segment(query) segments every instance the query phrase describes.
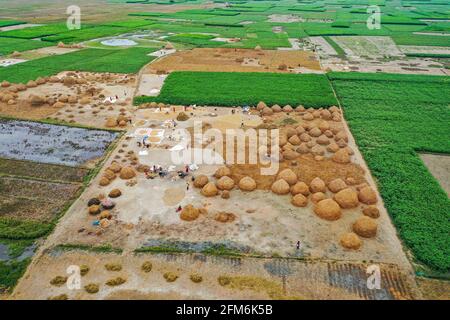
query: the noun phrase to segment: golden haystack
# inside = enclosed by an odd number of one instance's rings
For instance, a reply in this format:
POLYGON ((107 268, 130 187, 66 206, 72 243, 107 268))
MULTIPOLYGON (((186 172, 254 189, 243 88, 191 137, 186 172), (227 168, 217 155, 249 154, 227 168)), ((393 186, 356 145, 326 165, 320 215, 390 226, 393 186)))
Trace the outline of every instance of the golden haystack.
POLYGON ((109 170, 115 173, 119 173, 121 171, 122 167, 115 161, 114 162, 113 161, 109 167, 108 166, 108 170, 109 170))
POLYGON ((338 132, 335 137, 336 140, 341 140, 341 139, 345 141, 346 142, 348 142, 348 136, 345 131, 342 130, 338 132))
POLYGON ((120 178, 124 180, 126 180, 134 178, 136 175, 136 173, 132 167, 125 167, 121 169, 120 174, 120 178))
POLYGON ((319 137, 322 133, 322 131, 317 127, 312 128, 309 132, 309 135, 313 137, 319 137))
POLYGON ((315 155, 318 155, 323 156, 325 154, 325 150, 324 147, 323 147, 319 145, 314 145, 311 149, 311 153, 315 155))
POLYGON ((108 169, 106 169, 103 174, 107 179, 111 181, 115 179, 116 177, 115 173, 112 171, 108 169))
POLYGON ((320 201, 314 206, 314 211, 320 218, 331 221, 338 220, 341 216, 342 215, 341 210, 338 204, 334 200, 330 199, 325 199, 320 201))
POLYGON ((296 149, 296 153, 297 152, 301 154, 306 154, 310 152, 310 150, 307 144, 307 143, 302 142, 304 143, 301 143, 299 147, 296 149))
POLYGON ((310 191, 313 193, 321 192, 325 192, 326 190, 326 186, 324 181, 318 177, 317 177, 313 179, 310 184, 310 191))
POLYGON ((5 80, 3 82, 2 80, 1 87, 6 88, 10 86, 11 85, 10 82, 9 82, 5 80))
POLYGON ((88 210, 89 214, 94 215, 96 215, 100 213, 101 212, 100 207, 99 205, 91 205, 88 210))
POLYGON ((333 152, 333 153, 337 152, 340 148, 339 147, 335 142, 331 142, 327 147, 327 149, 329 152, 333 152))
POLYGON ((342 179, 338 178, 333 180, 328 184, 328 188, 331 192, 336 193, 346 188, 347 186, 347 185, 342 179))
POLYGON ((321 135, 317 138, 316 142, 321 145, 328 145, 330 142, 328 138, 323 134, 321 135))
POLYGON ((305 113, 307 114, 303 115, 302 119, 306 121, 310 121, 314 119, 314 116, 310 113, 305 113))
POLYGON ((28 81, 26 85, 28 89, 29 88, 33 88, 37 87, 37 83, 35 81, 31 80, 29 81, 28 81))
POLYGON ((105 124, 106 127, 111 127, 109 128, 116 127, 118 125, 117 120, 116 118, 108 118, 105 124))
POLYGON ((200 213, 198 209, 194 207, 190 204, 187 204, 182 210, 180 214, 180 218, 185 221, 192 221, 196 220, 199 216, 200 213))
POLYGON ((122 194, 121 190, 119 189, 114 189, 112 190, 111 190, 108 196, 111 198, 117 198, 121 196, 122 194))
POLYGON ((216 214, 214 219, 217 221, 224 223, 230 222, 234 221, 236 217, 233 213, 224 212, 220 212, 216 214))
POLYGON ((345 209, 357 207, 359 204, 357 192, 355 191, 350 188, 346 188, 342 190, 335 194, 334 199, 340 206, 340 207, 345 209))
POLYGON ((308 200, 305 196, 300 193, 299 193, 292 197, 291 202, 294 206, 299 207, 304 207, 307 205, 308 201, 308 200))
POLYGON ((217 179, 219 179, 225 176, 229 176, 231 175, 231 171, 228 167, 224 166, 217 169, 214 175, 217 179))
POLYGON ((80 104, 84 104, 82 105, 88 104, 92 101, 91 100, 89 97, 84 97, 80 99, 80 104))
POLYGON ((286 130, 286 134, 287 138, 289 138, 295 135, 297 135, 297 132, 295 128, 291 127, 287 127, 286 130))
POLYGON ((31 106, 33 106, 35 107, 44 105, 46 103, 46 99, 43 97, 35 95, 31 95, 28 99, 29 103, 30 101, 31 106))
POLYGON ((69 96, 68 99, 68 103, 73 104, 77 103, 78 101, 77 97, 73 96, 69 96))
POLYGON ((223 190, 221 193, 221 198, 224 199, 229 199, 230 197, 230 192, 227 190, 223 190))
POLYGON ((99 182, 99 185, 102 186, 106 186, 110 184, 110 180, 108 178, 104 177, 102 177, 99 182))
POLYGON ((289 105, 287 105, 283 107, 283 111, 286 112, 292 112, 293 110, 293 108, 289 105))
POLYGON ((271 108, 273 112, 278 113, 282 111, 282 108, 278 105, 276 104, 271 107, 271 108))
POLYGON ((376 236, 377 232, 377 224, 376 220, 373 219, 366 216, 362 216, 353 224, 352 228, 355 233, 360 236, 366 238, 371 238, 376 236))
POLYGON ((284 159, 289 160, 293 160, 299 157, 301 155, 295 151, 291 150, 287 150, 282 153, 284 159))
POLYGON ((333 113, 334 112, 338 112, 339 114, 340 110, 338 107, 334 106, 333 106, 328 109, 328 110, 333 113))
POLYGON ((267 106, 264 102, 260 101, 257 105, 257 110, 260 111, 267 107, 267 106))
POLYGON ((322 121, 318 124, 318 128, 322 131, 320 132, 324 132, 330 129, 330 124, 326 121, 322 121))
POLYGON ((301 194, 305 196, 307 196, 311 193, 310 192, 308 185, 304 182, 300 181, 298 182, 290 188, 290 191, 293 196, 298 195, 296 194, 301 194))
POLYGON ((186 121, 190 118, 189 117, 186 113, 182 112, 180 112, 177 116, 176 120, 179 121, 186 121))
POLYGON ((311 138, 308 133, 305 132, 300 135, 300 140, 304 142, 308 142, 311 141, 311 138))
POLYGON ((218 180, 216 184, 218 189, 223 190, 232 190, 234 187, 234 180, 227 176, 223 176, 218 180))
POLYGON ((350 163, 350 157, 347 150, 345 149, 340 149, 332 156, 332 160, 337 163, 344 164, 350 163))
POLYGON ((277 176, 277 180, 280 179, 282 179, 286 181, 289 185, 293 185, 296 184, 298 179, 297 176, 291 169, 287 168, 279 172, 277 176))
POLYGON ((321 118, 325 120, 331 120, 332 116, 331 112, 329 110, 325 109, 321 111, 321 118))
POLYGON ((201 192, 204 196, 209 197, 215 196, 218 194, 218 190, 216 186, 213 182, 209 182, 202 188, 201 192))
POLYGON ((288 194, 290 191, 290 187, 288 183, 284 180, 282 179, 280 179, 278 180, 272 184, 271 189, 273 193, 281 195, 288 194))
POLYGON ((243 177, 239 182, 239 188, 244 191, 251 191, 255 190, 257 186, 255 181, 253 178, 246 176, 248 177, 243 177))
POLYGON ((101 211, 99 218, 100 220, 103 219, 111 219, 112 217, 111 213, 107 210, 103 210, 105 211, 101 211))
POLYGON ((273 114, 273 110, 271 108, 267 107, 265 108, 261 111, 261 114, 264 116, 269 116, 273 114))
POLYGON ((371 206, 368 206, 363 209, 363 213, 364 215, 375 219, 379 217, 380 215, 379 209, 375 206, 373 205, 369 205, 371 206))
POLYGON ((208 177, 205 175, 200 175, 196 177, 194 181, 194 187, 199 188, 203 188, 209 181, 208 177))
POLYGON ((368 205, 377 203, 377 196, 375 190, 368 186, 359 190, 358 197, 361 202, 368 205))
POLYGON ((344 248, 353 250, 357 250, 361 247, 362 243, 361 239, 354 233, 352 232, 342 235, 340 239, 340 243, 344 248))
POLYGON ((288 142, 295 146, 296 145, 300 145, 301 143, 301 141, 299 137, 296 134, 292 136, 288 139, 288 142))

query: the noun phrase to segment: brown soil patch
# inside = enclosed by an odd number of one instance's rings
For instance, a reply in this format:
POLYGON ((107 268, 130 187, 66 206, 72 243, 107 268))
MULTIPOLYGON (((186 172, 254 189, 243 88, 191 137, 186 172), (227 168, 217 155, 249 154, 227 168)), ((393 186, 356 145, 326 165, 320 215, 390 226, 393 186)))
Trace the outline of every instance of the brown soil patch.
POLYGON ((284 73, 288 72, 292 69, 300 67, 315 70, 321 70, 319 62, 312 52, 304 51, 261 50, 217 48, 198 48, 191 50, 181 51, 165 57, 151 64, 145 69, 145 73, 156 73, 159 71, 171 72, 176 71, 199 71, 218 72, 222 71, 229 72, 271 72, 284 73), (280 70, 279 65, 284 65, 288 66, 288 70, 280 70))
MULTIPOLYGON (((353 163, 347 164, 338 164, 334 162, 329 158, 325 158, 321 161, 316 161, 313 155, 309 154, 301 155, 295 160, 296 164, 292 165, 292 160, 285 160, 279 163, 280 171, 284 169, 289 168, 295 172, 300 182, 301 180, 309 185, 314 178, 318 177, 325 181, 327 184, 334 179, 351 177, 359 184, 365 182, 364 171, 359 165, 353 163)), ((257 182, 257 189, 265 190, 269 190, 275 180, 276 176, 261 175, 261 169, 262 165, 258 164, 238 164, 229 166, 232 172, 231 177, 237 184, 244 176, 250 176, 257 182)))
POLYGON ((176 205, 181 202, 184 198, 185 197, 185 193, 184 189, 180 188, 169 188, 164 191, 164 195, 163 200, 166 206, 172 206, 176 205))

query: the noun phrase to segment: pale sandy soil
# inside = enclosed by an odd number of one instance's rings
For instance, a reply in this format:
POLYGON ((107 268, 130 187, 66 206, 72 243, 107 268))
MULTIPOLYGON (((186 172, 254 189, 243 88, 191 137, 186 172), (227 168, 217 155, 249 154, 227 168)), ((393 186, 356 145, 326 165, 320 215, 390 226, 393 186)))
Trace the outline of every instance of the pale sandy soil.
POLYGON ((20 57, 29 60, 41 58, 46 57, 52 55, 59 55, 77 51, 81 49, 73 48, 60 48, 56 46, 52 46, 54 47, 46 47, 33 50, 26 51, 20 53, 20 57))
POLYGON ((421 153, 420 157, 432 174, 437 180, 445 191, 450 198, 450 156, 446 155, 432 154, 427 154, 421 153))
POLYGON ((27 24, 14 25, 12 26, 0 27, 0 31, 4 31, 19 30, 31 27, 41 26, 38 24, 31 24, 29 23, 27 24))
POLYGON ((167 75, 145 74, 143 74, 140 79, 140 81, 137 93, 138 97, 139 95, 154 96, 158 96, 164 84, 165 79, 167 78, 167 75))

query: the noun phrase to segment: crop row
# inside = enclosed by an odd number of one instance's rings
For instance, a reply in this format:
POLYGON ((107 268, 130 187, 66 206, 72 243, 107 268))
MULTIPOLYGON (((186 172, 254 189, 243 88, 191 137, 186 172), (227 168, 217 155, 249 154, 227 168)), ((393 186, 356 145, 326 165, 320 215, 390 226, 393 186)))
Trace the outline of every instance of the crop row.
POLYGON ((445 272, 450 271, 450 239, 449 235, 450 225, 449 215, 450 211, 450 200, 438 182, 430 173, 418 156, 419 152, 450 153, 450 126, 450 113, 448 107, 450 103, 450 94, 447 89, 450 77, 442 77, 399 75, 332 74, 330 78, 345 111, 345 115, 361 151, 372 173, 378 182, 381 195, 402 239, 411 250, 417 260, 436 271, 445 272))
POLYGON ((310 107, 321 107, 334 105, 337 103, 330 85, 325 75, 305 74, 243 73, 205 72, 174 72, 169 75, 158 97, 136 97, 135 104, 153 101, 175 104, 187 105, 191 104, 221 106, 232 106, 255 105, 260 101, 264 101, 270 105, 276 104, 296 106, 300 104, 310 107))

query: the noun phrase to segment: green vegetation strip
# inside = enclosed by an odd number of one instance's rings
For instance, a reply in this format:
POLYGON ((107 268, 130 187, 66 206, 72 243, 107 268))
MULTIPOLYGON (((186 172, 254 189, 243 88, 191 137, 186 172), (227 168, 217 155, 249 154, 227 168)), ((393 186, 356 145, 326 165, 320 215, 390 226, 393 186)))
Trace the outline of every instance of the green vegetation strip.
POLYGON ((122 249, 113 247, 110 245, 106 245, 92 246, 80 244, 61 244, 54 247, 53 246, 53 250, 69 251, 76 250, 87 251, 97 253, 113 253, 120 254, 124 251, 122 249))
POLYGON ((309 74, 247 73, 201 72, 174 72, 169 75, 158 97, 135 97, 135 104, 139 104, 153 101, 173 104, 188 105, 192 104, 218 106, 233 106, 256 105, 259 101, 263 101, 270 105, 276 104, 285 105, 289 104, 295 107, 300 104, 309 107, 321 107, 335 105, 337 102, 327 78, 325 75, 309 74))
POLYGON ((146 64, 155 58, 147 55, 152 49, 136 47, 122 50, 106 49, 86 49, 61 55, 54 56, 50 56, 10 66, 6 68, 0 68, 0 79, 16 83, 22 82, 24 83, 30 80, 34 80, 40 77, 48 76, 56 74, 62 71, 78 71, 101 72, 124 73, 136 73, 146 64))
POLYGON ((419 157, 418 152, 426 152, 450 154, 450 113, 449 109, 450 99, 450 77, 378 74, 331 73, 329 77, 345 110, 345 115, 360 149, 372 173, 378 181, 381 194, 388 210, 402 238, 417 260, 433 270, 445 273, 450 270, 450 239, 449 235, 450 225, 450 200, 436 179, 432 176, 419 157))

